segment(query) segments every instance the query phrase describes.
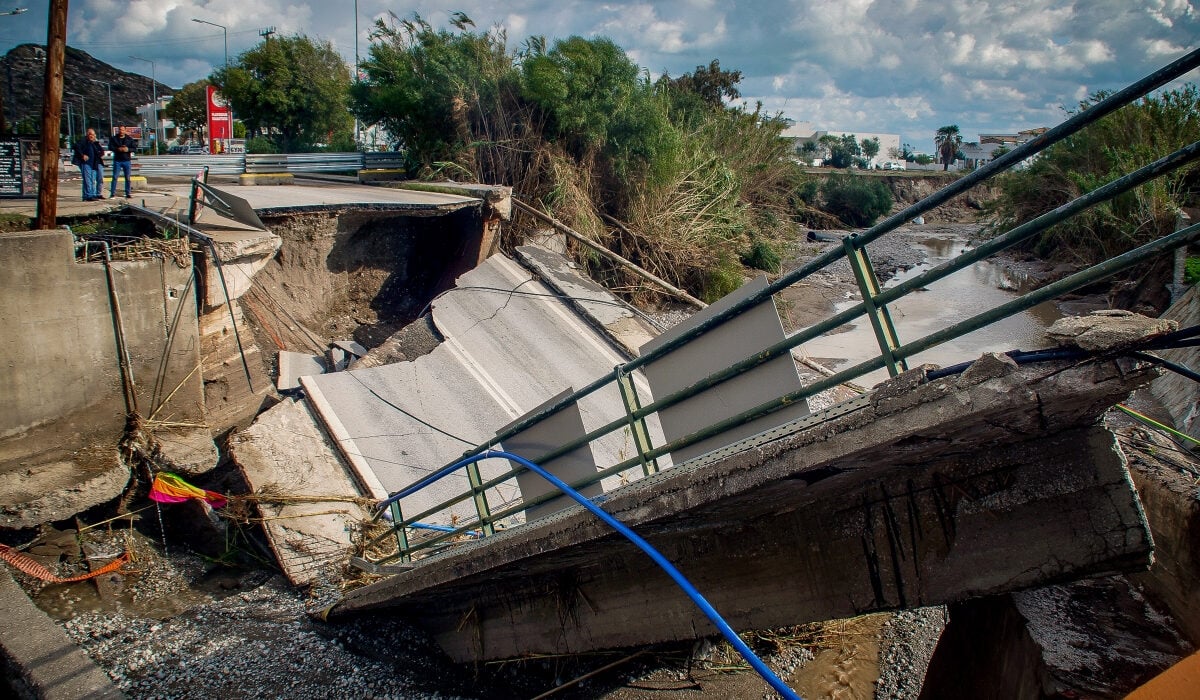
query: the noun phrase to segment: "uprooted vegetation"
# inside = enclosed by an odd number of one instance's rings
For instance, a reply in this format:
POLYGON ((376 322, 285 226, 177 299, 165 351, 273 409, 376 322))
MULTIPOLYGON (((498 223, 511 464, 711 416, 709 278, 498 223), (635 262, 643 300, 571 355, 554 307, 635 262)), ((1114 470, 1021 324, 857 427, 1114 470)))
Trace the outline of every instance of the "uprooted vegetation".
MULTIPOLYGON (((677 79, 666 76, 652 82, 611 40, 574 37, 548 45, 542 37, 529 38, 518 52, 509 51, 503 32, 475 32, 469 18, 457 17, 455 31, 436 30, 419 17, 394 24, 379 22, 369 58, 362 63, 367 78, 352 87, 354 109, 365 122, 381 124, 405 144, 412 172, 512 185, 518 198, 550 211, 561 221, 678 286, 711 301, 739 285, 742 261, 770 265, 811 219, 823 218, 800 194, 807 177, 791 157, 791 143, 781 135, 788 122, 757 107, 726 105, 739 98, 740 72, 722 70, 717 60, 677 79)), ((591 272, 617 289, 641 289, 634 279, 598 258, 584 257, 591 272)), ((538 224, 522 217, 506 232, 505 247, 516 245, 538 224)))

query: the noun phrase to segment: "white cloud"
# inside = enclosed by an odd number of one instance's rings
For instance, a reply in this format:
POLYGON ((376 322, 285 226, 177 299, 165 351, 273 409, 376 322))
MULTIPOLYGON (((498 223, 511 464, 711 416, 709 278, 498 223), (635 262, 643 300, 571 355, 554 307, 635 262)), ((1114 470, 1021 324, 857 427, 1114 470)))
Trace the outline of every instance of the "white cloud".
MULTIPOLYGON (((467 13, 480 31, 503 25, 512 49, 532 34, 545 35, 550 42, 572 35, 610 37, 646 70, 678 75, 718 58, 723 68, 743 71, 742 96, 795 119, 816 122, 817 127, 906 134, 912 143, 923 142, 941 124, 958 123, 969 139, 974 131, 1047 125, 1061 120, 1060 104, 1073 104, 1089 91, 1120 88, 1199 44, 1200 29, 1196 0, 743 0, 509 0, 501 6, 490 0, 418 0, 399 6, 392 0, 358 0, 359 48, 365 56, 372 21, 394 11, 403 18, 415 11, 437 27, 446 27, 451 8, 467 13)), ((227 26, 231 57, 261 41, 257 30, 272 24, 282 34, 300 32, 332 41, 348 62, 354 60, 354 5, 348 0, 76 0, 69 18, 69 42, 122 69, 146 71, 147 66, 128 59, 130 53, 155 60, 158 79, 176 86, 203 76, 223 59, 222 31, 191 22, 194 16, 227 26)), ((0 48, 44 40, 48 0, 23 0, 30 12, 0 21, 0 48)))

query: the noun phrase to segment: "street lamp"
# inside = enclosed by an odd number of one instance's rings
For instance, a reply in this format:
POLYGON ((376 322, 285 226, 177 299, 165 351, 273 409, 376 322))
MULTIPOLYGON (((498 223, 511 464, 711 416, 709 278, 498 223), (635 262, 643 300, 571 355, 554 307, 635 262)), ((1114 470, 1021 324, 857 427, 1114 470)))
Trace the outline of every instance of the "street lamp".
MULTIPOLYGON (((196 18, 192 18, 193 22, 199 23, 221 28, 223 32, 224 42, 224 62, 227 75, 229 66, 228 59, 227 27, 213 22, 196 18)), ((230 104, 228 116, 229 117, 228 132, 228 136, 231 141, 234 134, 233 124, 234 118, 232 106, 230 104)), ((210 144, 212 146, 212 134, 209 134, 210 144)), ((226 74, 226 81, 228 77, 226 74)))
POLYGON ((227 27, 219 24, 197 18, 193 18, 192 21, 198 23, 205 24, 216 27, 221 28, 224 36, 224 45, 225 67, 228 68, 228 55, 227 32, 227 27))
POLYGON ((148 59, 130 55, 130 59, 146 62, 150 64, 152 71, 152 98, 153 102, 152 107, 154 122, 155 144, 155 154, 158 153, 161 142, 161 136, 159 132, 158 104, 157 99, 155 66, 155 62, 148 59))
POLYGON ((81 134, 86 134, 87 126, 86 99, 84 95, 77 93, 69 92, 65 91, 65 94, 72 95, 81 98, 82 116, 82 127, 81 134))
POLYGON ((94 79, 88 79, 93 82, 106 85, 108 90, 109 134, 111 137, 115 130, 113 119, 111 93, 111 83, 105 81, 94 79))

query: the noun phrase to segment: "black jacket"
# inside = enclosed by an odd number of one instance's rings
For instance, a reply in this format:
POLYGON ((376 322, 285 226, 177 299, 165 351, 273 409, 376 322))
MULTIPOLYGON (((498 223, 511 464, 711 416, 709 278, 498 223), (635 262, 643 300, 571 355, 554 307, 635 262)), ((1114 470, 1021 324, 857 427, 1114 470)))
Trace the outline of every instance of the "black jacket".
POLYGON ((118 162, 123 161, 130 161, 132 156, 138 145, 138 141, 127 135, 123 137, 118 135, 114 135, 109 138, 108 149, 113 152, 113 160, 118 162), (123 152, 119 148, 123 146, 129 149, 123 152))
POLYGON ((81 165, 85 163, 81 157, 87 154, 88 158, 86 164, 92 167, 102 167, 105 165, 103 161, 104 149, 99 141, 89 141, 86 136, 74 145, 72 163, 76 165, 81 165))

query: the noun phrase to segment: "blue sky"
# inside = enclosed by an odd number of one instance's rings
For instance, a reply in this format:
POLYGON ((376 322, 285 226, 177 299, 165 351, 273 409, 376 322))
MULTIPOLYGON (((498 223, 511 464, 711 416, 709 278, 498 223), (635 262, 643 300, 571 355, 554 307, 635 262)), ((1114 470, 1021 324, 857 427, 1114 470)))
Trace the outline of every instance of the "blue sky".
MULTIPOLYGON (((529 0, 394 3, 381 0, 358 0, 358 51, 365 56, 374 19, 417 13, 436 26, 444 26, 451 11, 464 11, 481 31, 503 26, 511 48, 532 34, 554 38, 608 36, 654 77, 666 72, 676 76, 717 58, 724 68, 743 71, 742 98, 825 130, 896 133, 919 150, 932 150, 932 133, 941 125, 957 123, 968 141, 981 132, 1004 132, 1058 123, 1063 111, 1098 89, 1118 89, 1200 45, 1200 0, 669 0, 664 2, 529 0)), ((148 64, 130 59, 131 54, 154 60, 157 79, 175 87, 202 77, 224 60, 222 30, 191 21, 195 17, 227 26, 230 57, 258 43, 263 28, 329 40, 351 64, 355 55, 355 2, 343 0, 71 0, 67 43, 122 69, 149 74, 148 64)), ((0 50, 25 42, 45 43, 48 0, 16 0, 26 14, 0 17, 0 50)), ((1195 71, 1183 80, 1200 82, 1195 71)))

